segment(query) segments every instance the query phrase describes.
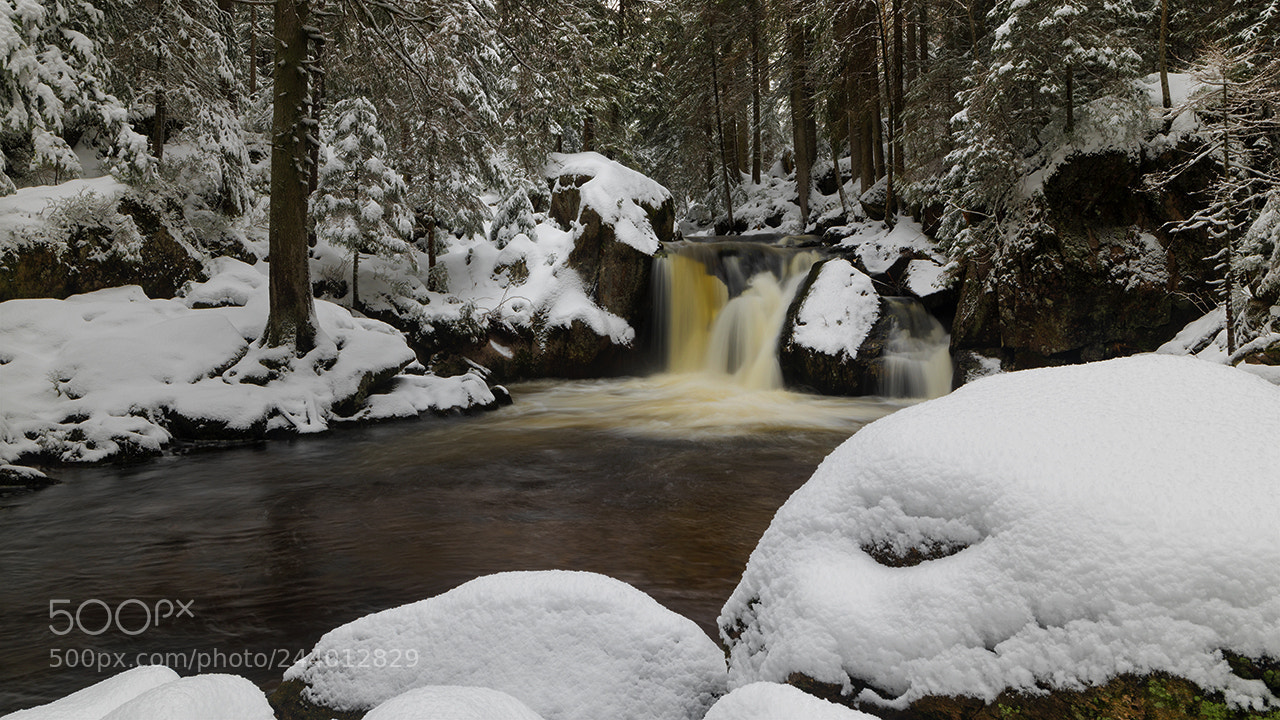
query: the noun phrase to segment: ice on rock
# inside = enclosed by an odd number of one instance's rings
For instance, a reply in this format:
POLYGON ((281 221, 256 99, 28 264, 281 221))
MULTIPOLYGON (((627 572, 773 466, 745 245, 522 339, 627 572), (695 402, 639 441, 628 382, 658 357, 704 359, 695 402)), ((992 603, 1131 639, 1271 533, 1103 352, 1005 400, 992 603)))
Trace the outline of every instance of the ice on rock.
POLYGON ((698 720, 726 686, 723 652, 695 623, 664 608, 647 595, 618 580, 582 571, 509 572, 478 578, 439 596, 367 616, 325 634, 309 655, 286 672, 286 680, 301 680, 306 686, 303 697, 333 711, 371 708, 413 688, 441 685, 479 686, 508 693, 548 720, 682 720, 698 720), (365 668, 345 659, 371 657, 365 668))
POLYGON ((719 621, 730 650, 730 686, 785 680, 794 672, 838 686, 868 685, 862 699, 902 707, 925 695, 967 695, 991 700, 1003 690, 1073 689, 1105 682, 1118 674, 1163 671, 1223 694, 1231 705, 1264 708, 1280 705, 1262 683, 1233 676, 1221 651, 1280 658, 1280 388, 1241 371, 1189 358, 1148 355, 1085 365, 1008 373, 978 380, 951 395, 900 411, 868 426, 835 450, 775 515, 719 621))
POLYGON ((379 705, 365 715, 364 720, 544 720, 541 716, 513 697, 505 693, 487 688, 451 686, 434 686, 415 689, 393 698, 379 705))

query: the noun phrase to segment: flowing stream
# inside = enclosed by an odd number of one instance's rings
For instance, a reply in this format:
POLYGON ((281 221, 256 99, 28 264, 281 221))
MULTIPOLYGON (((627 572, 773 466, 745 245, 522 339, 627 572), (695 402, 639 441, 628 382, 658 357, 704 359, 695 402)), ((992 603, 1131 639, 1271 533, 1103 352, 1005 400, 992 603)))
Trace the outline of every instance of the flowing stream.
POLYGON ((435 595, 481 575, 502 571, 557 568, 601 572, 631 583, 716 636, 715 619, 774 512, 835 446, 867 423, 901 407, 902 401, 805 395, 782 391, 772 351, 787 303, 814 256, 749 252, 711 265, 677 254, 662 272, 671 372, 654 377, 572 382, 547 381, 511 386, 515 404, 489 414, 338 429, 325 435, 166 456, 134 464, 60 468, 61 485, 0 500, 0 713, 53 700, 138 663, 166 663, 182 674, 231 671, 272 690, 285 668, 329 630, 362 615, 435 595))

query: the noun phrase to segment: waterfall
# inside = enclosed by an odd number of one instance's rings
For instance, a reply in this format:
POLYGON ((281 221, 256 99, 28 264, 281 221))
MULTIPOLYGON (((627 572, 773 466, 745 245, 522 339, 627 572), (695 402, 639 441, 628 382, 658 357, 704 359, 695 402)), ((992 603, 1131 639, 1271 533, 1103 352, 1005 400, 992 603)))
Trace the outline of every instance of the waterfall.
MULTIPOLYGON (((703 373, 722 378, 748 390, 774 390, 784 388, 778 357, 778 342, 791 302, 811 267, 823 257, 819 252, 747 242, 667 243, 667 254, 657 260, 654 276, 655 310, 667 372, 680 374, 703 373)), ((914 298, 884 297, 882 309, 890 325, 882 356, 871 362, 878 365, 876 393, 886 397, 931 398, 947 394, 951 390, 952 371, 947 330, 914 298)))
POLYGON ((667 371, 679 373, 703 372, 732 378, 735 383, 754 389, 781 389, 782 377, 777 358, 777 342, 789 305, 809 269, 820 257, 817 252, 787 250, 761 244, 728 242, 711 244, 675 243, 668 246, 669 254, 657 262, 655 298, 664 336, 667 371))
POLYGON ((884 307, 893 326, 881 359, 882 370, 879 392, 886 397, 933 398, 947 394, 951 389, 953 371, 949 348, 949 335, 940 322, 929 313, 917 299, 906 297, 885 297, 884 307))

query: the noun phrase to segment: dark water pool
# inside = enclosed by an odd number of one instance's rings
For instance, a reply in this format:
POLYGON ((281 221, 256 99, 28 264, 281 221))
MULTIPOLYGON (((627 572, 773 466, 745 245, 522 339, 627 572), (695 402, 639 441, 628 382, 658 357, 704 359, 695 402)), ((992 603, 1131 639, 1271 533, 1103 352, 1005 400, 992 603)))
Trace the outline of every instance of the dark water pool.
POLYGON ((840 400, 775 393, 735 394, 695 379, 535 384, 513 388, 517 405, 478 417, 394 423, 248 447, 165 457, 134 465, 61 469, 62 485, 0 500, 0 713, 48 702, 142 661, 164 661, 180 673, 234 672, 272 689, 286 666, 328 630, 365 614, 435 595, 481 575, 500 571, 556 568, 602 572, 632 584, 715 635, 715 619, 773 513, 835 446, 862 425, 897 406, 873 400, 840 400))

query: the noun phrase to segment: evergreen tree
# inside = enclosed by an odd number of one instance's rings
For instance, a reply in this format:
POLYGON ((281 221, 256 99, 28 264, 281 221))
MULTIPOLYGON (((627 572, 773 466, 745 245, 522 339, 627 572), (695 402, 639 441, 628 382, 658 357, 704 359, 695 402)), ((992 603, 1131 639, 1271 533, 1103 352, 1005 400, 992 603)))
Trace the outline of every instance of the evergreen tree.
POLYGON ((360 253, 368 253, 389 257, 409 252, 410 247, 405 239, 411 231, 413 216, 405 204, 406 187, 402 176, 386 164, 387 145, 377 126, 377 115, 370 101, 362 97, 342 101, 334 107, 334 120, 324 134, 323 162, 319 172, 319 185, 311 200, 311 216, 317 239, 350 250, 352 254, 352 308, 359 308, 358 285, 360 253))

